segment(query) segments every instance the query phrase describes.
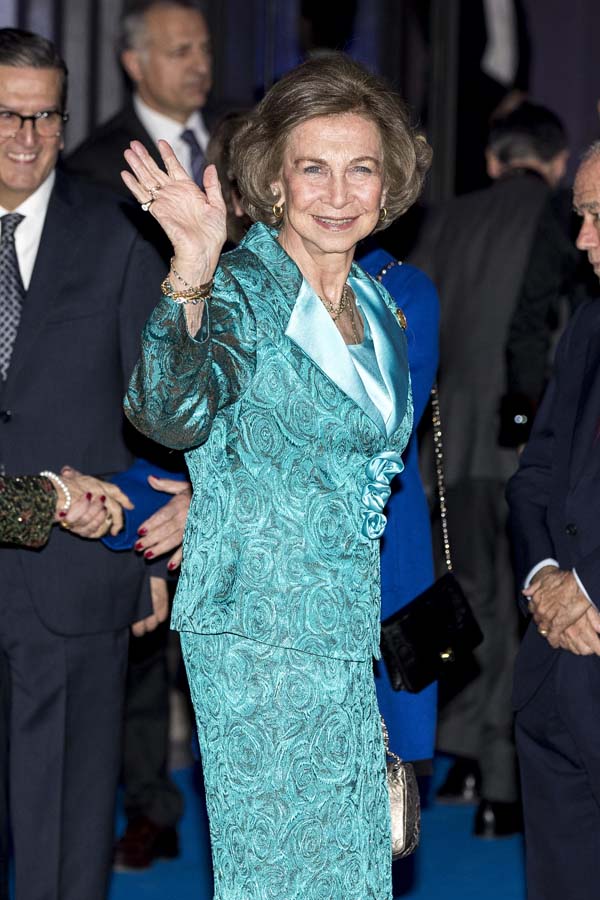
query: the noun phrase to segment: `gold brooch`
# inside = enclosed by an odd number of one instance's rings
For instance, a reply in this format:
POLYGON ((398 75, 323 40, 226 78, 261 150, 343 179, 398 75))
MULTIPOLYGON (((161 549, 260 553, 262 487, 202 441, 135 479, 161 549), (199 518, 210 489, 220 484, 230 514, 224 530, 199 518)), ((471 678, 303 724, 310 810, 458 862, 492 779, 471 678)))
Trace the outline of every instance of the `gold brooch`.
POLYGON ((405 315, 402 309, 398 308, 395 311, 395 315, 399 324, 403 330, 407 330, 407 320, 405 315))

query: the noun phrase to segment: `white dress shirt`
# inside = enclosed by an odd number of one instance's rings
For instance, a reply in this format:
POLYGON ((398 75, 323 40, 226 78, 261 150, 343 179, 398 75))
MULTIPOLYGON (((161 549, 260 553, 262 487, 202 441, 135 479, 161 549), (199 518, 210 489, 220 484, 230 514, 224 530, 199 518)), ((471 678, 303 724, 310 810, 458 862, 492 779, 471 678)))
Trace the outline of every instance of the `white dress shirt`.
MULTIPOLYGON (((12 212, 18 212, 24 216, 24 220, 20 222, 15 232, 15 245, 21 276, 26 291, 29 287, 37 255, 50 197, 55 181, 55 171, 53 170, 43 183, 22 203, 12 212)), ((0 216, 6 215, 10 211, 0 206, 0 216)))
POLYGON ((481 63, 482 71, 506 87, 511 87, 516 76, 518 65, 518 40, 516 15, 514 5, 514 0, 484 0, 483 6, 488 37, 484 54, 481 63))
POLYGON ((179 160, 188 173, 192 176, 191 161, 191 150, 188 144, 180 138, 181 133, 188 129, 194 133, 202 150, 206 151, 209 135, 200 111, 195 111, 183 125, 179 122, 152 109, 137 94, 133 95, 133 103, 136 114, 156 145, 161 138, 170 144, 179 160))

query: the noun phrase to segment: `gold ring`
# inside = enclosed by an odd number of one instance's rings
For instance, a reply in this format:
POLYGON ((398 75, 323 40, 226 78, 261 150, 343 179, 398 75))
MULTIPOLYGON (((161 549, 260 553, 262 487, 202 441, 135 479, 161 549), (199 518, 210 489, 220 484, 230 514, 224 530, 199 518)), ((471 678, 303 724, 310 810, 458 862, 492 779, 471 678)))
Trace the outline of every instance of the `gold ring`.
POLYGON ((548 635, 548 631, 546 629, 540 628, 539 629, 539 633, 542 637, 546 637, 548 635))
POLYGON ((60 524, 61 528, 66 529, 64 530, 70 531, 71 529, 71 525, 65 520, 61 520, 59 524, 60 524))

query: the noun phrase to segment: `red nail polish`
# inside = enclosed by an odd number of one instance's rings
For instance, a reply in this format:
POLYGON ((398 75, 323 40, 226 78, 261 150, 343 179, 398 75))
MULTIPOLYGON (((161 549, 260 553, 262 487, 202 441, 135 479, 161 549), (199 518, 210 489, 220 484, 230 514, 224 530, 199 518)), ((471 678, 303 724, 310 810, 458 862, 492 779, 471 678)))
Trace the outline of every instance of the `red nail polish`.
POLYGON ((170 570, 174 569, 176 566, 177 565, 173 562, 169 562, 167 568, 170 570))
POLYGON ((100 498, 99 497, 101 503, 105 503, 106 499, 106 497, 105 495, 101 495, 100 498))
POLYGON ((139 550, 138 551, 143 549, 143 545, 142 541, 139 541, 135 543, 134 548, 135 550, 139 550))
POLYGON ((145 536, 147 533, 147 529, 145 528, 139 528, 138 530, 138 534, 141 536, 145 536))
POLYGON ((92 494, 91 492, 87 492, 86 495, 86 499, 89 501, 93 500, 92 499, 92 494))
POLYGON ((154 553, 150 550, 149 550, 144 553, 144 557, 147 559, 149 559, 153 557, 154 555, 154 553))
POLYGON ((66 517, 67 513, 64 511, 60 511, 58 514, 60 518, 62 518, 66 517))

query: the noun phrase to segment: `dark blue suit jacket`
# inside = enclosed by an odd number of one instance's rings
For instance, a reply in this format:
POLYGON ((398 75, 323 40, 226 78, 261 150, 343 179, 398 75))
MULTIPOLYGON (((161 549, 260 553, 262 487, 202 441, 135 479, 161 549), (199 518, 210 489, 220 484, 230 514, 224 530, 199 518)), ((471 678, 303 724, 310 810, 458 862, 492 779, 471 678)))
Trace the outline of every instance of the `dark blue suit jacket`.
MULTIPOLYGON (((164 266, 154 249, 142 240, 128 217, 128 205, 106 190, 58 171, 28 292, 6 384, 0 398, 0 407, 8 413, 0 419, 0 460, 9 474, 55 470, 67 463, 87 473, 105 476, 129 468, 136 448, 129 443, 121 402, 138 353, 141 328, 159 298, 164 266)), ((81 634, 119 629, 151 612, 145 565, 131 553, 112 553, 99 542, 80 540, 55 528, 48 544, 37 552, 0 546, 0 584, 5 566, 14 566, 18 560, 38 616, 50 630, 65 634, 81 634)))
MULTIPOLYGON (((521 582, 534 565, 546 558, 555 558, 563 569, 575 568, 593 601, 600 606, 600 528, 598 523, 600 507, 600 303, 590 302, 579 309, 566 329, 558 348, 553 376, 535 421, 531 437, 522 455, 518 471, 509 483, 507 493, 511 514, 511 525, 517 573, 521 582)), ((523 706, 548 674, 560 651, 554 651, 531 623, 517 658, 514 698, 516 708, 523 706)))

